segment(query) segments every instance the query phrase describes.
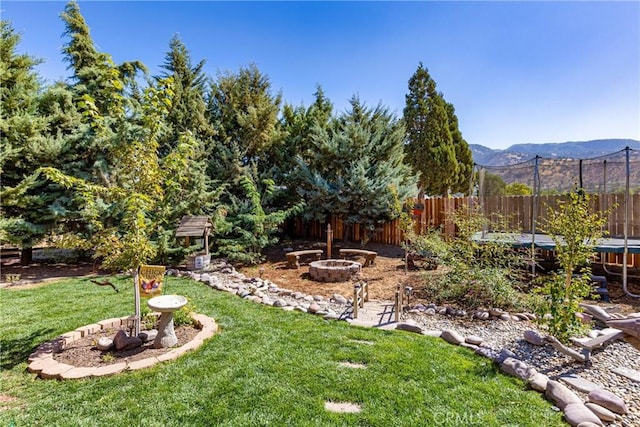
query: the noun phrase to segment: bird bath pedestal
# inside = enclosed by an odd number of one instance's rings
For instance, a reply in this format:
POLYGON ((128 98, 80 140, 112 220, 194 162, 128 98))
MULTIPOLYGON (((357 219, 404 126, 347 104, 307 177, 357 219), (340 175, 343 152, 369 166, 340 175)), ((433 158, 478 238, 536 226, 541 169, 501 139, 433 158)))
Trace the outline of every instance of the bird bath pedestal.
POLYGON ((173 313, 186 305, 188 301, 184 296, 174 295, 164 295, 152 298, 147 303, 150 309, 161 313, 159 320, 158 333, 153 345, 154 348, 168 348, 176 345, 178 341, 174 330, 173 313))

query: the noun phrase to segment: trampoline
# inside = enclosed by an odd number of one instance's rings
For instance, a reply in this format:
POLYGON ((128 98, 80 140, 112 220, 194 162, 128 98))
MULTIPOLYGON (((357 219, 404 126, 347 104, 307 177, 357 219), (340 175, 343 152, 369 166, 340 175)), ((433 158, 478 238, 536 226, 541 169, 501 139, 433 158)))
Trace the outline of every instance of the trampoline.
MULTIPOLYGON (((556 243, 552 240, 550 236, 543 234, 519 233, 479 232, 473 235, 474 240, 480 242, 495 242, 506 243, 518 248, 529 248, 533 247, 539 249, 553 251, 556 247, 556 243)), ((625 238, 601 238, 596 241, 594 245, 594 252, 603 253, 624 253, 625 247, 625 238)), ((627 253, 640 254, 640 238, 636 239, 627 239, 627 253)))

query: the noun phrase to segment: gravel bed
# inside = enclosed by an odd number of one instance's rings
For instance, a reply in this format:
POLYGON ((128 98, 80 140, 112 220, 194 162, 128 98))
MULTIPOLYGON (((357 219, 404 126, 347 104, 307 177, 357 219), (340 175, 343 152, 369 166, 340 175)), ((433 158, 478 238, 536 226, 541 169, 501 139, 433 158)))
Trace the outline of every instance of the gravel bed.
MULTIPOLYGON (((625 367, 637 370, 640 369, 640 352, 627 342, 620 340, 611 342, 600 348, 592 350, 589 362, 582 363, 558 352, 550 346, 534 346, 523 339, 524 330, 534 330, 544 337, 545 333, 537 324, 528 321, 478 320, 471 320, 438 315, 428 315, 412 313, 403 313, 403 320, 411 319, 426 330, 439 330, 452 329, 464 336, 475 335, 483 339, 482 347, 486 347, 498 353, 504 349, 514 352, 515 358, 521 360, 555 381, 562 375, 572 374, 601 385, 608 390, 624 399, 629 410, 628 414, 621 416, 621 420, 617 421, 609 426, 640 427, 640 383, 614 373, 611 369, 625 367)), ((586 401, 587 394, 571 388, 586 401)))

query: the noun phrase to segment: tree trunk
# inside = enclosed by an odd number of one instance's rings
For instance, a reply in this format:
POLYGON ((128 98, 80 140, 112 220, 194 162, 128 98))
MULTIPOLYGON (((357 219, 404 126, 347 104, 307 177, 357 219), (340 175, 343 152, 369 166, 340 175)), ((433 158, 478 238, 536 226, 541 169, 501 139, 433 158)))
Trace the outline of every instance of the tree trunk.
POLYGON ((32 260, 33 250, 33 248, 29 247, 27 248, 22 248, 21 251, 21 265, 25 266, 31 264, 32 260))

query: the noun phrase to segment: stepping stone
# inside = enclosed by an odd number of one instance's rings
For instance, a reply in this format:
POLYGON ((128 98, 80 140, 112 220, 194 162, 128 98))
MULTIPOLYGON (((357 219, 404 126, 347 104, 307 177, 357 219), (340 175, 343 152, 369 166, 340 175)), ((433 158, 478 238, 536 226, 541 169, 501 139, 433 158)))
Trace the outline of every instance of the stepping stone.
POLYGON ((569 385, 573 388, 588 394, 589 393, 594 390, 603 388, 602 384, 598 384, 585 379, 576 375, 569 374, 567 375, 562 375, 559 379, 569 385))
POLYGON ((613 368, 612 371, 614 373, 625 377, 631 380, 636 382, 640 382, 640 371, 628 368, 623 367, 613 368))
POLYGON ((374 345, 375 343, 371 341, 361 340, 357 340, 353 339, 355 340, 349 340, 352 342, 360 344, 369 345, 374 345))
POLYGON ((343 367, 357 369, 362 369, 367 367, 367 366, 363 364, 348 362, 349 361, 338 362, 338 366, 343 367))
POLYGON ((341 413, 357 413, 361 412, 361 405, 356 403, 348 402, 325 402, 325 410, 330 412, 341 413))

